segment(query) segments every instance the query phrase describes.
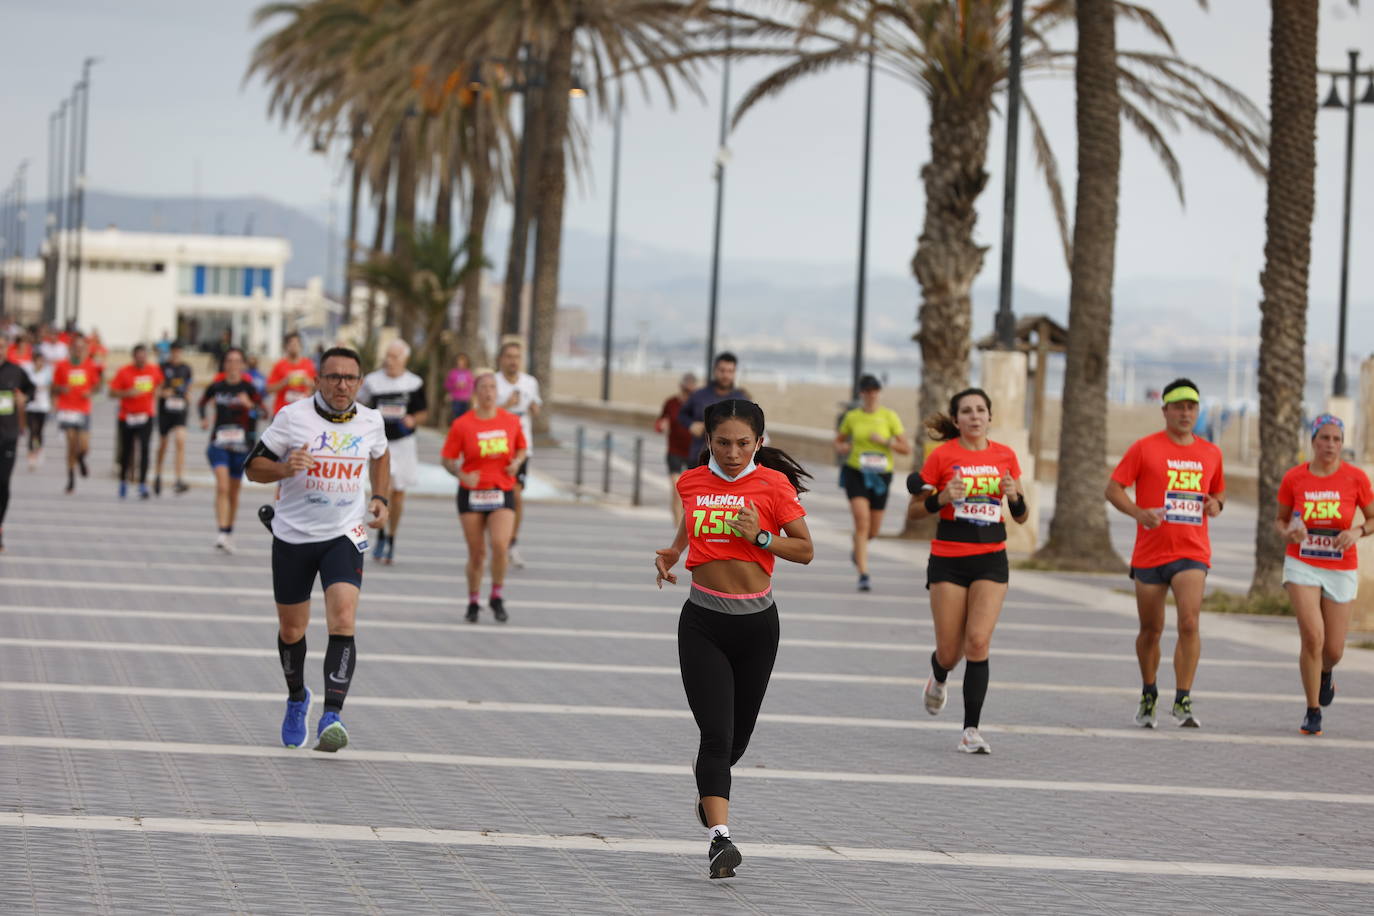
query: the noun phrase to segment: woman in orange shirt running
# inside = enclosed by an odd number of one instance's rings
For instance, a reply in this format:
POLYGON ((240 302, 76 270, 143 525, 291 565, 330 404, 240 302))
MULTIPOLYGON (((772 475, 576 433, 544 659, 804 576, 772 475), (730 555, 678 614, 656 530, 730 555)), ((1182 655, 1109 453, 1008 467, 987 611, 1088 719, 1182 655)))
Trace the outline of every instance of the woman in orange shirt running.
POLYGON ((730 838, 728 826, 730 767, 744 755, 768 685, 779 642, 779 621, 770 583, 776 557, 807 565, 815 553, 798 494, 806 491, 800 480, 810 475, 780 449, 762 446, 765 415, 755 402, 730 398, 707 408, 704 419, 707 444, 696 467, 681 474, 676 486, 685 511, 672 546, 656 551, 657 585, 678 581, 672 569, 687 548, 687 568, 692 574, 691 592, 681 611, 678 633, 680 667, 688 701, 701 734, 694 770, 698 791, 697 818, 710 832, 709 877, 733 877, 742 857, 730 838))
POLYGON ((1278 493, 1278 514, 1275 525, 1288 542, 1282 577, 1296 615, 1301 638, 1300 671, 1306 697, 1307 710, 1299 731, 1308 735, 1322 735, 1322 708, 1331 704, 1336 693, 1331 671, 1342 658, 1354 599, 1358 590, 1358 557, 1355 542, 1367 535, 1374 516, 1374 495, 1368 475, 1357 466, 1343 461, 1344 423, 1332 414, 1322 414, 1312 422, 1312 460, 1290 469, 1283 478, 1278 493), (1363 516, 1360 526, 1353 525, 1357 508, 1363 516))
POLYGON ((909 475, 907 486, 912 495, 907 518, 914 520, 938 513, 940 518, 926 571, 937 645, 931 657, 932 673, 924 689, 924 706, 931 715, 938 714, 946 704, 946 676, 962 657, 966 659, 963 687, 964 728, 958 750, 965 753, 990 754, 990 747, 978 730, 988 685, 990 641, 1008 589, 1009 574, 1003 504, 1016 523, 1025 524, 1027 509, 1019 478, 1022 471, 1013 449, 987 438, 992 416, 991 400, 983 390, 971 387, 950 399, 949 414, 938 414, 925 421, 929 436, 944 443, 929 454, 919 472, 909 475))
POLYGON ((486 542, 490 540, 492 584, 489 605, 497 622, 505 623, 509 617, 504 605, 502 591, 515 522, 514 478, 529 450, 518 416, 497 407, 497 382, 493 371, 482 371, 474 381, 474 403, 472 409, 453 421, 442 449, 443 467, 460 481, 456 504, 468 549, 466 572, 469 594, 465 618, 468 623, 478 622, 480 586, 485 562, 486 542))

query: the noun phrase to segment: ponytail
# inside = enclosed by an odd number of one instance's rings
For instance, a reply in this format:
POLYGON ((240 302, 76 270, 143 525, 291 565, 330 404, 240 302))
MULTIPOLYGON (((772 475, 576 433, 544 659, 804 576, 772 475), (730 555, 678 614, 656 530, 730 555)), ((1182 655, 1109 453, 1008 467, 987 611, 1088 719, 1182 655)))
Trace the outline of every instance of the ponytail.
POLYGON ((762 446, 758 451, 755 457, 756 464, 779 472, 786 476, 798 495, 807 492, 808 488, 801 483, 802 478, 812 478, 811 474, 804 469, 797 461, 781 449, 769 446, 762 446))

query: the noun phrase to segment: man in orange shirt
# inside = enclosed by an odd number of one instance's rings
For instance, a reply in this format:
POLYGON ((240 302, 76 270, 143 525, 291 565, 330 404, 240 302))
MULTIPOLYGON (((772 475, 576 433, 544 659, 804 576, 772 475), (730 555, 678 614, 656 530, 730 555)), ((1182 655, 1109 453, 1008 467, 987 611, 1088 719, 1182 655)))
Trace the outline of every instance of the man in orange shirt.
POLYGON ((285 356, 275 364, 267 381, 267 393, 276 395, 273 407, 273 416, 288 404, 310 396, 315 391, 316 367, 310 358, 302 356, 302 346, 300 336, 292 331, 284 340, 285 356))
POLYGON ((163 381, 163 373, 157 365, 148 363, 146 346, 139 344, 132 351, 133 362, 121 368, 116 374, 110 386, 110 396, 120 399, 118 422, 118 452, 120 472, 119 497, 126 498, 132 470, 133 449, 137 443, 140 453, 139 474, 138 479, 140 499, 148 499, 150 495, 147 485, 155 393, 163 381))
POLYGON ((1162 402, 1165 429, 1135 442, 1127 451, 1109 479, 1105 497, 1116 509, 1136 520, 1138 527, 1130 574, 1134 581, 1140 626, 1136 647, 1143 685, 1135 721, 1141 727, 1154 728, 1157 693, 1156 675, 1160 660, 1160 641, 1165 624, 1167 595, 1172 591, 1177 608, 1178 636, 1174 656, 1176 692, 1171 714, 1181 727, 1198 727, 1190 693, 1200 656, 1199 619, 1211 554, 1208 520, 1220 514, 1225 501, 1222 453, 1217 446, 1193 434, 1201 399, 1195 382, 1178 378, 1163 389, 1162 402), (1124 488, 1134 486, 1134 500, 1124 488))
POLYGON ((101 382, 101 370, 88 358, 86 341, 81 335, 75 335, 69 346, 69 357, 55 366, 52 392, 56 395, 55 404, 59 428, 63 430, 67 441, 67 464, 68 476, 66 492, 71 493, 75 487, 75 473, 79 468, 82 478, 89 475, 86 459, 89 448, 89 436, 91 405, 91 394, 99 389, 101 382))

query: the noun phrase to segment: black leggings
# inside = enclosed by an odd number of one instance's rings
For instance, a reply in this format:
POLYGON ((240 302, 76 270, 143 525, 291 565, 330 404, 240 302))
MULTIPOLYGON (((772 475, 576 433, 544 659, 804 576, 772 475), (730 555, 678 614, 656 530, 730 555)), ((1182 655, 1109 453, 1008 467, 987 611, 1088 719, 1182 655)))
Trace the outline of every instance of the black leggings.
POLYGON ((150 460, 150 447, 153 424, 148 419, 138 426, 131 426, 120 420, 119 425, 119 464, 121 472, 120 480, 131 481, 132 454, 136 441, 140 452, 140 458, 138 483, 146 483, 150 460))
POLYGON ((731 782, 730 767, 744 755, 765 695, 779 644, 779 622, 776 604, 754 614, 732 615, 700 607, 689 600, 683 607, 679 621, 678 640, 681 672, 688 701, 701 734, 695 772, 699 795, 729 798, 731 782))
POLYGON ((2 525, 7 511, 10 494, 10 480, 15 465, 18 448, 18 443, 17 439, 0 439, 0 525, 2 525))
POLYGON ((35 411, 27 411, 26 416, 26 425, 28 433, 28 451, 33 452, 43 448, 43 434, 47 416, 47 412, 35 411))

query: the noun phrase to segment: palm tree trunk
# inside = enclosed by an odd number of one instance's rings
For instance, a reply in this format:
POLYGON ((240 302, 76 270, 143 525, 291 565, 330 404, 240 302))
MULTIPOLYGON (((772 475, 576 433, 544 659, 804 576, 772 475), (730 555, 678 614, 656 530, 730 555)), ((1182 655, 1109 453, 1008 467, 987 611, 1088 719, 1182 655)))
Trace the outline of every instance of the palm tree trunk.
MULTIPOLYGON (((572 81, 573 30, 567 27, 557 35, 549 54, 544 109, 545 132, 539 172, 538 199, 534 213, 537 224, 536 233, 532 313, 533 342, 530 371, 540 383, 542 396, 546 405, 551 403, 554 389, 551 362, 558 302, 561 235, 566 184, 565 148, 568 133, 569 97, 572 81)), ((546 408, 535 418, 534 431, 539 434, 548 431, 550 411, 546 408)))
MULTIPOLYGON (((415 140, 403 126, 397 149, 396 160, 396 191, 392 246, 393 255, 403 267, 410 268, 413 263, 413 236, 415 224, 417 180, 415 140)), ((400 336, 408 342, 413 340, 414 316, 411 310, 402 303, 388 303, 387 325, 398 323, 400 336)))
POLYGON ((1118 88, 1113 0, 1077 0, 1078 45, 1076 62, 1077 184, 1070 289, 1069 336, 1063 392, 1055 514, 1051 522, 1049 540, 1035 557, 1060 567, 1079 570, 1124 571, 1125 565, 1112 549, 1103 493, 1107 482, 1106 459, 1107 374, 1111 332, 1115 245, 1117 231, 1120 160, 1120 97, 1118 88))
POLYGON ((543 89, 529 88, 523 95, 523 122, 516 171, 515 203, 506 264, 505 297, 502 306, 500 334, 518 334, 521 330, 521 291, 526 273, 526 257, 530 228, 539 194, 538 176, 544 148, 544 134, 543 89))
POLYGON ((986 246, 977 245, 972 238, 977 216, 975 204, 989 177, 983 167, 986 160, 991 110, 991 99, 952 98, 942 91, 931 97, 930 161, 920 170, 926 197, 924 224, 911 267, 921 287, 922 299, 918 314, 919 332, 913 337, 920 345, 922 357, 922 379, 919 398, 920 417, 947 410, 949 398, 968 383, 971 340, 971 287, 982 266, 986 246))
MULTIPOLYGON (((471 366, 486 366, 488 357, 481 336, 483 262, 485 257, 485 230, 489 214, 492 194, 492 176, 484 126, 480 123, 473 126, 477 144, 470 170, 471 194, 467 233, 467 258, 468 272, 464 280, 458 335, 460 352, 467 352, 471 366)), ((474 118, 481 118, 480 105, 474 111, 474 118)))
POLYGON ((434 231, 452 240, 453 221, 452 216, 453 186, 453 171, 451 167, 444 167, 439 180, 434 215, 434 231))
MULTIPOLYGON (((388 210, 391 163, 389 159, 384 166, 375 187, 377 202, 377 217, 372 248, 373 257, 384 251, 386 231, 388 223, 388 210)), ((375 333, 377 312, 377 286, 370 283, 367 309, 364 345, 368 345, 375 333)))
POLYGON ((1316 69, 1318 5, 1304 0, 1273 0, 1271 31, 1271 137, 1267 181, 1265 265, 1260 277, 1262 290, 1258 380, 1260 400, 1259 427, 1260 449, 1254 575, 1249 593, 1254 597, 1282 594, 1281 573, 1285 546, 1271 522, 1283 473, 1298 462, 1305 372, 1304 354, 1312 224, 1314 209, 1316 100, 1318 91, 1316 69))
POLYGON ((360 150, 364 121, 362 115, 355 115, 352 124, 350 152, 349 157, 352 163, 346 248, 344 263, 343 284, 341 293, 343 302, 343 324, 348 325, 352 319, 352 306, 353 268, 356 256, 360 200, 363 178, 363 164, 360 150))

